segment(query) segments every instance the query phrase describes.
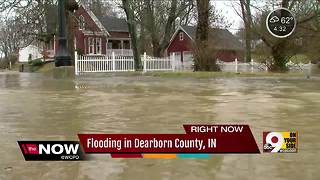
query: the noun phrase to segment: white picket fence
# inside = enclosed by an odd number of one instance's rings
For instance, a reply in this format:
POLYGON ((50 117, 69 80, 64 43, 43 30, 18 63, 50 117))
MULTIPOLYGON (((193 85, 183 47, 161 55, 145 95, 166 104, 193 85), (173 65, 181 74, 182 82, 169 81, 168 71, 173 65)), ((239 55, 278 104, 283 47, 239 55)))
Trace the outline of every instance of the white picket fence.
POLYGON ((253 60, 249 63, 245 63, 239 62, 236 58, 235 61, 231 62, 227 62, 219 61, 218 59, 217 63, 222 71, 227 72, 237 72, 235 73, 242 72, 255 72, 264 71, 268 71, 268 67, 266 64, 262 63, 258 63, 253 61, 253 60))
MULTIPOLYGON (((268 71, 268 65, 264 63, 262 63, 254 62, 253 59, 250 63, 246 63, 238 62, 238 61, 236 58, 234 62, 229 62, 217 61, 217 64, 220 66, 221 70, 221 71, 230 72, 237 72, 235 73, 242 72, 253 72, 268 71)), ((310 61, 308 64, 299 63, 297 64, 292 62, 288 62, 287 65, 290 71, 310 71, 312 67, 312 65, 310 61)))
MULTIPOLYGON (((77 54, 77 51, 75 54, 75 74, 78 75, 81 73, 89 73, 94 72, 92 73, 103 72, 120 72, 135 71, 134 56, 116 56, 114 51, 111 56, 82 56, 77 54)), ((158 58, 147 56, 145 52, 141 59, 143 67, 143 72, 158 71, 175 71, 175 55, 169 56, 171 57, 158 58)))
POLYGON ((131 57, 119 56, 115 56, 115 54, 113 51, 112 56, 84 56, 78 55, 76 52, 75 57, 75 74, 78 75, 81 73, 98 72, 117 72, 134 71, 134 59, 131 57))
POLYGON ((154 71, 174 71, 175 69, 175 54, 174 54, 171 56, 170 57, 158 58, 147 56, 145 52, 144 55, 142 59, 143 67, 143 72, 154 71))
MULTIPOLYGON (((75 64, 75 74, 78 75, 81 73, 100 72, 120 72, 135 71, 135 65, 133 56, 121 56, 115 55, 115 52, 112 52, 112 56, 83 56, 75 54, 76 59, 75 64)), ((172 56, 162 58, 158 58, 147 56, 146 53, 141 57, 143 69, 143 72, 158 71, 173 71, 182 69, 178 67, 181 66, 181 62, 174 57, 176 57, 174 53, 170 55, 172 56)), ((234 62, 229 62, 217 61, 217 63, 220 67, 222 71, 229 72, 251 72, 268 71, 268 67, 265 63, 261 63, 255 62, 253 60, 249 63, 240 63, 236 58, 234 62)), ((290 62, 287 65, 291 71, 311 71, 312 66, 311 62, 308 64, 297 64, 290 62)))

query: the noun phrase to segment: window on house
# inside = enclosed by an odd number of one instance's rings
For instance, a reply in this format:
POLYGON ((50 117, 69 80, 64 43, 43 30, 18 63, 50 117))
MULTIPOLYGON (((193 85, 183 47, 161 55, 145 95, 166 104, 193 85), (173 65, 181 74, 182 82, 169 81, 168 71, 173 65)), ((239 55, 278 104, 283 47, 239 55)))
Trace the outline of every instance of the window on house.
POLYGON ((95 43, 95 39, 93 38, 88 38, 89 44, 89 54, 94 54, 95 43))
POLYGON ((180 31, 179 36, 180 41, 183 41, 184 39, 184 34, 185 33, 181 32, 180 31))
POLYGON ((85 20, 83 16, 80 16, 79 19, 79 28, 80 30, 84 30, 85 28, 85 20))
POLYGON ((101 47, 102 43, 101 42, 101 38, 96 38, 96 54, 101 54, 101 50, 102 48, 101 47))
POLYGON ((107 49, 113 49, 112 41, 109 40, 107 45, 107 49))

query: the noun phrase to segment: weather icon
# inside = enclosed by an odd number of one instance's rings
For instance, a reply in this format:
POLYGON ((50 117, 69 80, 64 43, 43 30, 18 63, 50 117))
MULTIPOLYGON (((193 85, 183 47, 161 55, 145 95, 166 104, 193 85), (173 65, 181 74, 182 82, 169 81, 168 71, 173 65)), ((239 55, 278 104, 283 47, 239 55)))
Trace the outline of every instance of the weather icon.
POLYGON ((271 23, 275 23, 280 21, 280 20, 277 16, 273 16, 269 21, 271 23))

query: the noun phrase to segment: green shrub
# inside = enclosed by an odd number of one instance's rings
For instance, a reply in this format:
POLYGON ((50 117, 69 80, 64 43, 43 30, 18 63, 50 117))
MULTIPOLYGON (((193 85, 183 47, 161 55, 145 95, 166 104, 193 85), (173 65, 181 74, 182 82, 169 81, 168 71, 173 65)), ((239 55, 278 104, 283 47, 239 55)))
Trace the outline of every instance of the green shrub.
POLYGON ((33 60, 32 60, 30 65, 33 66, 37 66, 38 67, 43 65, 45 63, 41 60, 43 59, 41 58, 33 60))
POLYGON ((297 54, 297 55, 290 57, 292 58, 288 59, 294 63, 306 63, 304 64, 309 63, 309 60, 311 59, 307 58, 309 57, 303 54, 297 54))
POLYGON ((79 55, 83 56, 84 54, 83 50, 78 48, 74 50, 77 51, 78 55, 79 55))

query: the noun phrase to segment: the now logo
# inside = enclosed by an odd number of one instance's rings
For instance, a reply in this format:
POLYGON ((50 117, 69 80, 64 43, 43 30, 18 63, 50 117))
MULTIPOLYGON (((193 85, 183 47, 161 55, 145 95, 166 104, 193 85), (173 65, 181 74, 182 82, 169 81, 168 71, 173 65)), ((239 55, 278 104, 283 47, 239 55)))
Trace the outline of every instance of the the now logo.
POLYGON ((81 147, 79 142, 77 141, 18 141, 19 146, 26 161, 71 161, 86 160, 86 157, 84 152, 81 147))
POLYGON ((77 154, 79 148, 79 144, 55 144, 53 145, 49 144, 43 145, 45 144, 39 144, 39 154, 56 154, 56 155, 65 153, 66 154, 70 155, 71 154, 77 154))

